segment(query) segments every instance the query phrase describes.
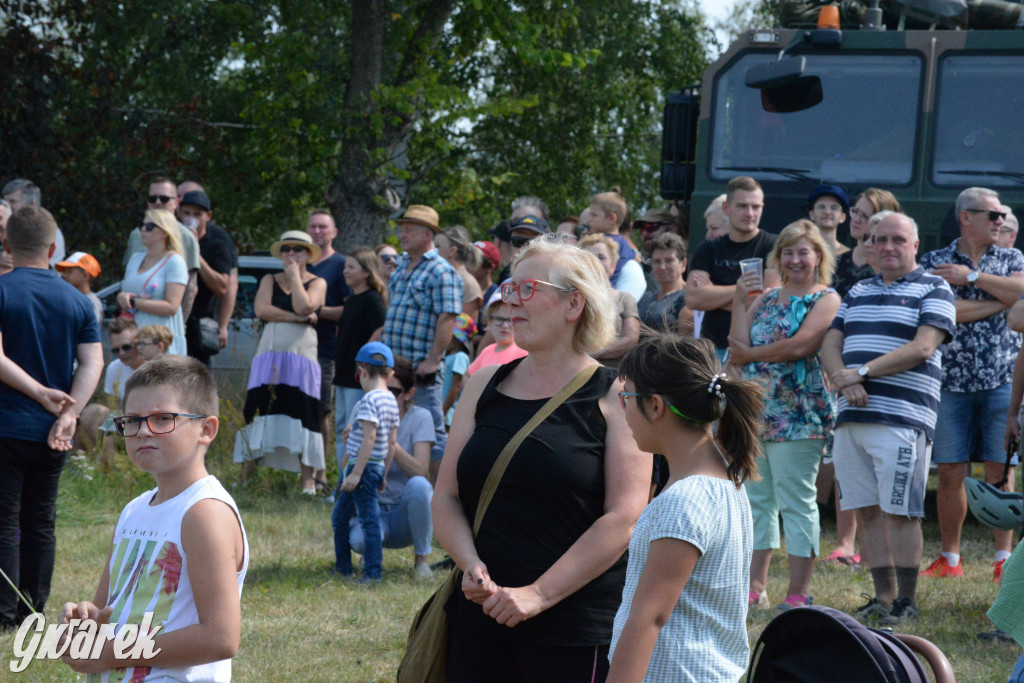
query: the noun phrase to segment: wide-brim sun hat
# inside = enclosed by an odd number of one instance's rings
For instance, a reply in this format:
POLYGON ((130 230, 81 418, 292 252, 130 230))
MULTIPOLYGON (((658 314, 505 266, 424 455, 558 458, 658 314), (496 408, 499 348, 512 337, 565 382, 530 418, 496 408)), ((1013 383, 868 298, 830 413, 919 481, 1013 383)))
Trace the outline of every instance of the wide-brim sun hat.
POLYGON ((409 223, 425 226, 435 233, 440 233, 439 222, 439 214, 432 208, 425 205, 410 205, 403 214, 403 215, 395 220, 396 224, 409 223))
POLYGON ((306 232, 299 230, 290 230, 283 233, 279 241, 275 242, 270 249, 271 255, 281 259, 281 247, 285 245, 296 245, 306 248, 310 253, 310 261, 317 261, 321 256, 322 252, 319 246, 313 243, 312 239, 306 232))

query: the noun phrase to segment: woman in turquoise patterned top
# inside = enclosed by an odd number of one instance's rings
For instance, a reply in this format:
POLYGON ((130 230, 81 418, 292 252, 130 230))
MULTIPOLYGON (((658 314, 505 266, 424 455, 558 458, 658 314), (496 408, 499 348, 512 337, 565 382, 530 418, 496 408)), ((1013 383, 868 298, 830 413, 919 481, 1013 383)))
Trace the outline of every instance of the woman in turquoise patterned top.
POLYGON ((836 399, 827 383, 816 354, 842 300, 830 286, 835 261, 816 226, 806 219, 788 225, 779 236, 766 267, 779 269, 783 286, 761 294, 748 305, 748 293, 757 286, 756 276, 743 276, 737 284, 733 306, 729 353, 731 367, 742 368, 743 379, 756 379, 764 385, 767 395, 761 430, 763 453, 757 460, 761 481, 745 483, 754 519, 754 546, 750 574, 750 606, 765 607, 768 603, 765 588, 772 550, 780 546, 778 518, 780 511, 786 531, 790 575, 787 596, 777 609, 783 610, 811 603, 808 590, 820 533, 815 482, 826 439, 830 438, 836 417, 836 399))

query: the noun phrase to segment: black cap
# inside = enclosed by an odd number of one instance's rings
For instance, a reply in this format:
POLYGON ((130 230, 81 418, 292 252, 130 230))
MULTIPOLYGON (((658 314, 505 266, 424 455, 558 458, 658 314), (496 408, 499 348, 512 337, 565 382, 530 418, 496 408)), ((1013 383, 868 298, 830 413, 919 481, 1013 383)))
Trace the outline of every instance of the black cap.
POLYGON ((182 205, 193 205, 198 206, 207 211, 211 211, 212 207, 209 198, 205 192, 198 190, 188 192, 184 195, 180 203, 182 205))
POLYGON ((826 184, 822 184, 815 188, 811 193, 808 199, 808 210, 813 209, 816 200, 822 196, 833 196, 837 198, 843 207, 844 213, 848 213, 850 208, 849 199, 847 193, 840 187, 836 185, 826 184))
POLYGON ((527 215, 515 220, 509 227, 510 233, 518 229, 528 229, 533 231, 540 235, 549 234, 551 231, 549 224, 544 218, 531 215, 527 215))

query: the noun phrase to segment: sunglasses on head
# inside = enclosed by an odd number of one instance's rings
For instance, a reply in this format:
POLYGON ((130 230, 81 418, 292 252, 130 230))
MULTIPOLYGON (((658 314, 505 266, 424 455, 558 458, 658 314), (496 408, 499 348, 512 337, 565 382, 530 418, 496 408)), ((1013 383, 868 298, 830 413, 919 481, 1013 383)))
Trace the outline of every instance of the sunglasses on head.
POLYGON ((994 210, 967 208, 969 209, 964 209, 969 212, 987 214, 988 221, 994 222, 1001 219, 1005 219, 1007 213, 994 210))
POLYGON ((525 246, 531 241, 537 237, 535 236, 528 237, 524 236, 511 236, 510 242, 514 248, 520 248, 525 246))
POLYGON ((176 197, 165 195, 148 195, 147 198, 148 202, 154 204, 158 203, 162 204, 166 204, 176 197))
POLYGON ((282 254, 287 253, 296 253, 306 251, 308 251, 306 247, 301 246, 297 245, 283 245, 280 247, 280 251, 282 254))
POLYGON ((116 354, 127 353, 134 349, 136 345, 134 344, 126 344, 116 347, 112 347, 111 351, 116 354))
POLYGON ((159 228, 157 224, 151 222, 147 222, 140 226, 140 230, 147 232, 150 232, 159 228))

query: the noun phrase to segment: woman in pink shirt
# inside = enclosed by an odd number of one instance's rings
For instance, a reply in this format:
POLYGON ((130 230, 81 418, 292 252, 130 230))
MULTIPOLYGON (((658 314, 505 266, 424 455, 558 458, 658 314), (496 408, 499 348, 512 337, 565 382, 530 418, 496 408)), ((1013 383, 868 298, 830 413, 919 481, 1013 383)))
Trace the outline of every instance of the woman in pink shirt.
POLYGON ((487 303, 486 309, 488 329, 492 334, 496 341, 480 351, 467 370, 466 374, 467 378, 480 369, 487 366, 504 364, 516 359, 527 355, 527 351, 517 347, 514 341, 512 322, 507 309, 501 299, 500 290, 496 290, 487 303))

